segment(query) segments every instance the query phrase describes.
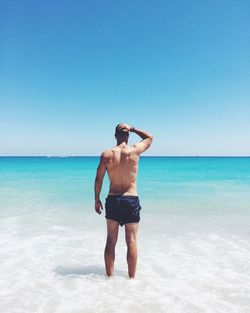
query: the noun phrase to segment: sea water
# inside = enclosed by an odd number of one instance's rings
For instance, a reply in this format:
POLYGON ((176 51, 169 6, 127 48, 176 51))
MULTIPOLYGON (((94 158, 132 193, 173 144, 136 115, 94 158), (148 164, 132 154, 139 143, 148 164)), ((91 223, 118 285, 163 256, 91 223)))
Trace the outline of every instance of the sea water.
MULTIPOLYGON (((95 213, 93 188, 96 170, 99 161, 98 157, 0 157, 0 312, 7 313, 98 313, 126 312, 213 313, 250 313, 250 158, 198 157, 142 157, 139 162, 138 191, 142 206, 138 237, 138 258, 137 275, 135 279, 127 279, 126 248, 124 237, 124 227, 119 229, 119 236, 116 249, 115 276, 110 279, 106 279, 103 256, 106 237, 106 229, 105 214, 99 215, 95 213)), ((108 180, 105 176, 101 198, 104 203, 108 190, 108 180)))

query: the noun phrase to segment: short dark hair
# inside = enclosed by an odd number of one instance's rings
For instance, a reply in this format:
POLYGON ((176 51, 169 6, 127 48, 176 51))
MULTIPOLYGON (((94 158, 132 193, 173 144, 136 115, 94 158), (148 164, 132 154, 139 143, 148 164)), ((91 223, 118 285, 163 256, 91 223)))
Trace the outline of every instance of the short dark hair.
POLYGON ((115 131, 115 133, 119 132, 118 129, 118 127, 122 124, 120 123, 116 126, 115 131))

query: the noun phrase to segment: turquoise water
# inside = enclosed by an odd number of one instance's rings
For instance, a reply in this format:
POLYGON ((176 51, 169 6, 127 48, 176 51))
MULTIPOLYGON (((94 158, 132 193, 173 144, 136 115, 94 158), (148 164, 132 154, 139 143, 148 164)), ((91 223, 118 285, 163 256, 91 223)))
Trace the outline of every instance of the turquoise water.
MULTIPOLYGON (((107 280, 104 273, 103 253, 106 237, 106 228, 104 215, 97 215, 93 208, 95 172, 99 161, 99 157, 69 157, 65 158, 43 157, 0 157, 0 277, 0 310, 5 313, 14 312, 78 313, 116 312, 119 305, 119 312, 176 312, 209 313, 222 312, 249 313, 250 302, 250 158, 210 157, 142 157, 139 162, 138 191, 142 203, 141 220, 139 227, 138 242, 139 253, 137 278, 132 281, 127 279, 126 256, 126 248, 124 240, 124 229, 120 227, 120 233, 117 245, 115 266, 116 274, 113 279, 107 280)), ((108 181, 106 175, 101 196, 103 203, 108 191, 108 181)))
MULTIPOLYGON (((165 210, 176 212, 176 210, 186 212, 190 210, 196 210, 205 214, 215 209, 224 211, 231 210, 247 210, 250 198, 249 192, 250 188, 250 158, 184 157, 145 157, 140 159, 138 181, 138 193, 148 212, 152 211, 165 210)), ((13 207, 21 210, 30 208, 34 210, 44 205, 51 204, 68 206, 70 210, 79 209, 85 212, 93 205, 93 187, 96 170, 99 161, 98 157, 55 158, 39 157, 23 157, 15 158, 1 157, 0 162, 0 180, 1 210, 8 210, 13 207)), ((106 197, 108 190, 108 182, 106 173, 102 194, 102 200, 106 197)))

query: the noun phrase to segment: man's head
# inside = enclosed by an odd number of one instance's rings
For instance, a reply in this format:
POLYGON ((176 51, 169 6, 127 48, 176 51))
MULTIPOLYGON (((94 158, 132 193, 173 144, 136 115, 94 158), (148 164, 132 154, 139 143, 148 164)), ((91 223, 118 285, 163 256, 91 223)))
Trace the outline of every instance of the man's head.
POLYGON ((127 144, 129 136, 129 131, 125 125, 127 125, 122 123, 121 123, 117 125, 115 129, 115 138, 117 139, 117 143, 119 144, 125 141, 127 144), (124 128, 123 126, 124 124, 124 128))

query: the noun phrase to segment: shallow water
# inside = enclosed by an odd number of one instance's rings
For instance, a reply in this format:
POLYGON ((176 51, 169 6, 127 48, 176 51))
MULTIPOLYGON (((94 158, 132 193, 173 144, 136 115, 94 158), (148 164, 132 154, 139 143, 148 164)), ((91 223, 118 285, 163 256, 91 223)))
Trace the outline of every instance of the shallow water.
MULTIPOLYGON (((100 216, 93 211, 93 184, 96 166, 98 162, 98 158, 0 158, 0 265, 0 310, 5 313, 24 312, 68 313, 93 312, 192 312, 202 313, 227 312, 248 313, 250 306, 250 217, 249 209, 250 197, 250 158, 141 158, 140 163, 140 171, 138 182, 142 207, 138 238, 139 253, 137 275, 136 279, 130 280, 127 275, 126 250, 124 239, 124 228, 120 228, 116 252, 115 275, 112 279, 106 279, 103 258, 103 252, 106 236, 106 228, 104 214, 100 216)), ((103 201, 107 191, 107 181, 105 181, 103 195, 103 201)))

